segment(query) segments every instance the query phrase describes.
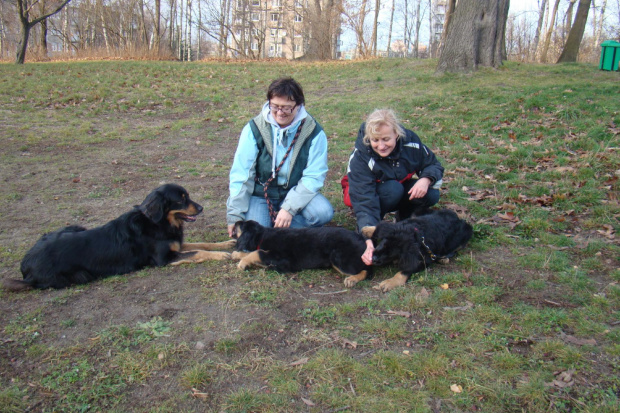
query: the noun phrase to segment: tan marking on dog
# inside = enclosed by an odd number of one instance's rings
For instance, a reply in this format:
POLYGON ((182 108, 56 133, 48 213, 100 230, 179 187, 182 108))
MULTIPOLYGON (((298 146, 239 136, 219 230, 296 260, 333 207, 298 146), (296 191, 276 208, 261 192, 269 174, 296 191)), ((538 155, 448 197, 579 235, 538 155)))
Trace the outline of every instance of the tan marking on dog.
POLYGON ((374 226, 365 226, 367 227, 363 227, 361 231, 362 235, 363 235, 367 238, 371 238, 373 235, 376 229, 376 227, 374 226))
POLYGON ((175 214, 181 212, 181 213, 185 213, 185 211, 177 210, 173 210, 175 211, 169 211, 167 215, 167 219, 172 226, 178 228, 182 226, 183 225, 183 221, 179 219, 177 219, 175 214))
POLYGON ((170 244, 170 250, 176 252, 178 252, 182 250, 182 247, 180 243, 176 241, 170 244))
POLYGON ((448 265, 450 263, 450 259, 448 258, 439 258, 437 261, 438 264, 443 265, 448 265))
POLYGON ((222 250, 233 249, 236 244, 236 240, 231 240, 227 241, 214 243, 183 243, 180 251, 211 251, 215 250, 217 251, 222 250))
POLYGON ((350 288, 354 287, 357 283, 366 279, 367 277, 367 272, 368 271, 364 270, 359 273, 355 275, 352 275, 346 278, 345 277, 344 283, 345 287, 350 288))
POLYGON ((226 260, 231 258, 231 254, 227 252, 222 252, 200 251, 195 251, 195 253, 193 256, 177 261, 173 262, 169 264, 174 266, 187 263, 200 263, 209 260, 226 260))
POLYGON ((233 251, 231 255, 231 258, 234 260, 240 260, 250 254, 249 252, 237 251, 233 251))
POLYGON ((385 293, 397 287, 402 286, 406 284, 408 277, 399 272, 391 278, 380 283, 378 287, 372 287, 378 289, 385 293))
POLYGON ((237 266, 239 269, 244 270, 252 266, 266 267, 261 260, 260 256, 258 251, 253 251, 244 256, 239 262, 237 266))

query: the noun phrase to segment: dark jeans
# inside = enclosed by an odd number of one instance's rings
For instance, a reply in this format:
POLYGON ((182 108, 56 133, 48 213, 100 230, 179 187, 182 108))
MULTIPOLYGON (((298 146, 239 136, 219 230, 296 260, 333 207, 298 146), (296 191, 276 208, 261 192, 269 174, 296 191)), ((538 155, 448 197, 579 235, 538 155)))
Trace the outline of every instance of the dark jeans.
POLYGON ((408 218, 413 214, 417 214, 434 205, 439 201, 440 190, 429 187, 426 195, 422 198, 410 200, 408 192, 418 180, 412 178, 402 184, 396 180, 392 180, 377 184, 377 192, 380 199, 381 217, 390 212, 398 212, 398 220, 408 218))

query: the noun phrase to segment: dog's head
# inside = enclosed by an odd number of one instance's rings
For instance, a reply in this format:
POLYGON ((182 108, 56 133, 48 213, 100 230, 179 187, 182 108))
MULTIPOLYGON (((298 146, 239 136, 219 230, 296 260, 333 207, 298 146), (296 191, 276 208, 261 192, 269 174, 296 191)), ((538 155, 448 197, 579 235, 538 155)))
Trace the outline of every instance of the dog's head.
POLYGON ((264 227, 252 220, 246 221, 236 221, 233 232, 233 238, 237 239, 236 249, 240 251, 254 251, 258 249, 262 240, 264 231, 264 227))
POLYGON ((190 199, 188 192, 182 186, 174 184, 167 184, 159 187, 149 194, 138 208, 147 217, 152 221, 156 223, 166 220, 174 227, 181 227, 184 222, 192 222, 196 220, 196 216, 202 212, 203 207, 190 199))
POLYGON ((361 230, 363 235, 371 239, 375 248, 372 261, 374 265, 380 265, 389 264, 399 259, 403 252, 402 237, 399 236, 400 232, 394 223, 381 222, 375 227, 365 227, 361 230))

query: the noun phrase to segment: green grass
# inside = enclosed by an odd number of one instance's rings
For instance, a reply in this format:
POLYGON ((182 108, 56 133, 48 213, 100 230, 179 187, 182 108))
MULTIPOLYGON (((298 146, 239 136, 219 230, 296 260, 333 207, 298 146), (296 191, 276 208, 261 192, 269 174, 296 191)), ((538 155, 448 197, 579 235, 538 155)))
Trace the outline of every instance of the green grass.
POLYGON ((374 108, 391 107, 433 149, 447 170, 440 205, 458 207, 474 227, 474 239, 448 266, 434 266, 412 277, 408 285, 384 295, 371 288, 397 271, 394 267, 377 268, 375 277, 345 292, 342 276, 328 269, 286 275, 267 270, 238 271, 233 263, 214 263, 146 270, 77 288, 14 295, 0 290, 0 385, 0 411, 288 412, 292 411, 411 412, 456 411, 511 412, 613 412, 620 410, 620 322, 619 197, 620 98, 617 73, 599 71, 594 65, 528 65, 509 62, 499 70, 484 69, 472 74, 434 74, 435 61, 391 60, 321 63, 261 62, 73 62, 0 66, 0 119, 1 167, 0 268, 3 279, 19 275, 19 260, 40 234, 68 223, 91 226, 103 223, 141 201, 145 193, 160 182, 173 181, 192 187, 192 197, 205 207, 204 220, 188 228, 188 241, 225 241, 224 215, 228 172, 240 130, 264 102, 267 85, 277 76, 292 75, 304 86, 308 110, 321 122, 329 138, 329 173, 324 192, 336 208, 334 223, 353 230, 355 220, 342 204, 340 182, 360 123, 374 108), (573 382, 565 387, 554 384, 560 374, 572 372, 573 382))

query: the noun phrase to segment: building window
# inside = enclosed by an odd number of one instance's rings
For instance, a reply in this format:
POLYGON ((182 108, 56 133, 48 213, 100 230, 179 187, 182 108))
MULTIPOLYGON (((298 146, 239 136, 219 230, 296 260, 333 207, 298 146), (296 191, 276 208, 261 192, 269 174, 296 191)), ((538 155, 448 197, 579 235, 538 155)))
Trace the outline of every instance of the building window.
POLYGON ((297 52, 301 52, 302 50, 302 46, 300 44, 296 44, 294 48, 294 51, 297 52))
POLYGON ((278 34, 278 30, 276 29, 271 29, 271 36, 273 37, 277 37, 278 34))
POLYGON ((298 8, 303 8, 303 4, 302 0, 295 0, 295 7, 298 8))
POLYGON ((251 46, 251 50, 255 51, 258 50, 258 43, 252 43, 251 46))
POLYGON ((260 6, 260 0, 252 0, 252 6, 260 6))
POLYGON ((296 13, 294 17, 294 21, 297 22, 302 22, 303 20, 301 15, 296 13))
POLYGON ((273 22, 277 22, 279 19, 279 14, 277 13, 271 13, 271 21, 273 22))
POLYGON ((282 5, 282 1, 280 0, 272 0, 272 7, 281 7, 282 5))
POLYGON ((294 37, 298 38, 302 37, 302 36, 301 32, 295 32, 294 35, 294 37))
POLYGON ((259 21, 259 14, 257 13, 251 13, 251 20, 254 21, 259 21))

